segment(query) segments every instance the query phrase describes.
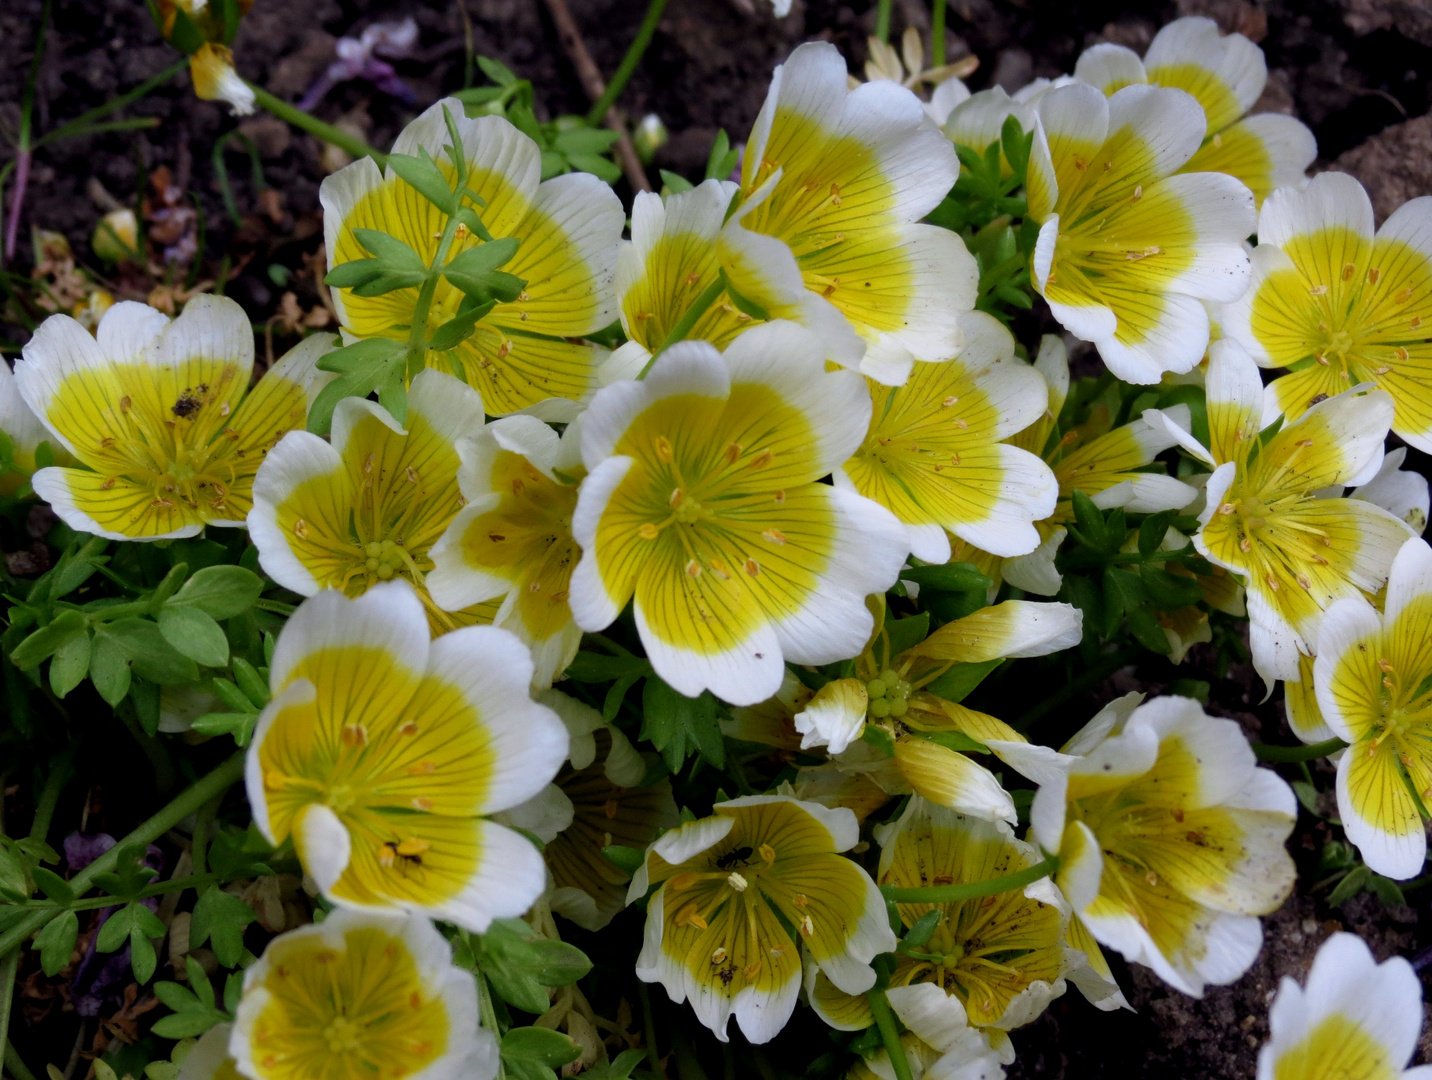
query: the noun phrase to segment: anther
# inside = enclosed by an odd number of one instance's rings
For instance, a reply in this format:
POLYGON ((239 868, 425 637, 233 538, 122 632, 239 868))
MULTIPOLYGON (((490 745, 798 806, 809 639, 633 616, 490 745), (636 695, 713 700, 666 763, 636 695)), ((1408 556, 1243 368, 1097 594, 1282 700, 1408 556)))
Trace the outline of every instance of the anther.
POLYGON ((776 853, 772 846, 766 843, 763 843, 759 846, 758 851, 763 861, 769 864, 774 864, 776 857, 776 853))
POLYGON ((130 395, 121 396, 119 403, 119 407, 122 413, 129 413, 132 402, 130 395))
POLYGON ((751 576, 758 576, 759 572, 759 566, 757 562, 754 558, 748 558, 743 565, 746 573, 751 576))
POLYGON ((749 887, 749 882, 744 876, 737 872, 733 871, 727 876, 727 883, 735 892, 743 892, 749 887))
POLYGON ((1405 287, 1394 294, 1394 302, 1401 304, 1406 303, 1412 298, 1413 290, 1409 287, 1405 287))
POLYGON ((728 953, 725 947, 718 947, 711 953, 711 962, 714 966, 724 964, 728 957, 728 953))
POLYGON ((1366 275, 1368 282, 1375 284, 1379 280, 1380 272, 1378 268, 1369 268, 1366 275))
POLYGON ((774 453, 770 450, 764 450, 751 461, 751 467, 754 469, 762 469, 768 467, 772 462, 774 458, 774 453))
POLYGON ((693 558, 688 561, 685 567, 685 571, 689 577, 694 579, 699 577, 702 573, 702 569, 697 560, 693 558))
POLYGON ((684 493, 680 487, 676 487, 671 492, 668 499, 668 503, 672 508, 679 507, 684 501, 685 497, 684 493))
POLYGON ((429 775, 433 774, 437 768, 436 762, 430 759, 426 759, 408 766, 406 771, 408 775, 416 776, 429 775))
POLYGON ((1136 185, 1132 194, 1131 201, 1136 202, 1142 198, 1143 190, 1142 185, 1136 185))
POLYGON ((1347 263, 1343 268, 1341 277, 1343 281, 1350 281, 1354 275, 1356 271, 1355 265, 1351 263, 1347 263))
POLYGON ((739 443, 733 442, 726 447, 725 453, 725 457, 728 463, 734 464, 739 458, 743 448, 739 443))
POLYGON ((813 921, 810 915, 806 915, 803 919, 800 928, 802 934, 807 937, 814 936, 814 928, 813 921))
POLYGON ((659 532, 657 526, 652 523, 648 522, 639 527, 638 534, 641 538, 648 540, 653 540, 657 539, 659 532))
POLYGON ((341 733, 341 740, 345 746, 352 748, 360 747, 366 745, 368 741, 368 733, 365 725, 358 723, 350 723, 343 726, 341 733))
POLYGON ((657 438, 655 445, 655 451, 658 458, 666 463, 672 461, 672 446, 669 440, 666 436, 662 435, 657 438))
POLYGON ((1313 296, 1321 296, 1327 294, 1329 287, 1323 283, 1309 288, 1309 294, 1313 296))
POLYGON ((762 538, 768 542, 773 544, 782 545, 787 542, 787 537, 779 529, 771 528, 762 532, 762 538))

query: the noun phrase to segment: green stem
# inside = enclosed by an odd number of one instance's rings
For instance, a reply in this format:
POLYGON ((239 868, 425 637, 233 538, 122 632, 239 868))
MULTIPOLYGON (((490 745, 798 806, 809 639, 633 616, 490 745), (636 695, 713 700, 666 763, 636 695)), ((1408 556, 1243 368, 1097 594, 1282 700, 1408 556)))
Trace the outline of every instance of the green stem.
POLYGON ((867 1001, 881 1036, 897 1080, 913 1080, 911 1069, 895 1023, 895 1018, 889 1004, 884 989, 878 988, 867 992, 867 1001))
POLYGON ((361 139, 322 121, 308 113, 276 97, 260 87, 249 84, 257 104, 277 117, 341 149, 355 159, 370 156, 382 167, 386 161, 386 156, 371 147, 361 139))
POLYGON ((1325 741, 1304 746, 1288 747, 1258 743, 1251 744, 1257 758, 1263 761, 1279 763, 1304 762, 1326 757, 1349 745, 1344 740, 1335 737, 1325 741))
POLYGON ((649 0, 647 11, 634 39, 601 96, 592 106, 586 118, 589 125, 595 127, 601 124, 631 77, 650 43, 666 4, 666 0, 649 0))
POLYGON ((881 892, 886 899, 898 903, 922 903, 933 904, 954 903, 996 895, 1018 889, 1055 873, 1059 866, 1058 856, 1050 855, 1040 862, 1023 870, 992 879, 955 885, 912 888, 881 886, 881 892))
POLYGON ((291 616, 296 610, 296 606, 278 601, 260 598, 253 605, 256 609, 285 616, 291 616))
MULTIPOLYGON (((476 975, 479 1000, 480 1022, 482 1027, 489 1031, 500 1044, 502 1035, 496 1015, 489 984, 485 975, 479 970, 476 975)), ((505 1080, 505 1069, 499 1057, 496 1080, 505 1080)))
POLYGON ((719 275, 699 294, 681 318, 671 329, 640 373, 638 379, 644 378, 661 354, 672 345, 685 339, 695 325, 725 289, 724 275, 719 275))
MULTIPOLYGON (((72 878, 70 884, 76 895, 81 895, 90 888, 96 877, 114 870, 121 850, 132 845, 148 845, 243 777, 246 754, 241 750, 182 793, 72 878)), ((60 909, 35 912, 0 934, 0 957, 6 957, 17 950, 30 936, 44 927, 57 915, 60 909)))
POLYGON ((932 0, 932 49, 931 66, 937 68, 945 65, 946 49, 946 0, 932 0))
POLYGON ((643 1032, 649 1066, 654 1077, 663 1076, 655 1037, 653 1012, 647 983, 638 981, 638 991, 642 1010, 643 1032))
POLYGON ((191 842, 191 874, 197 876, 204 875, 206 871, 207 833, 210 826, 213 822, 222 796, 218 796, 205 804, 197 814, 191 842))
POLYGON ((37 803, 30 834, 31 839, 43 842, 48 835, 56 806, 65 784, 70 779, 74 752, 73 747, 56 757, 51 764, 50 771, 37 803))
POLYGON ((886 44, 889 40, 892 5, 892 0, 878 0, 875 36, 881 42, 886 44))
MULTIPOLYGON (((124 899, 144 899, 192 888, 198 891, 209 885, 221 882, 220 875, 213 873, 205 873, 157 882, 124 899)), ((31 902, 23 906, 30 910, 59 912, 64 910, 82 911, 114 906, 122 901, 112 896, 106 896, 77 901, 67 904, 44 902, 31 902)))
POLYGON ((81 131, 102 117, 142 98, 166 83, 190 64, 186 57, 178 61, 157 75, 141 83, 129 91, 70 120, 37 140, 36 147, 86 132, 81 131))
POLYGON ((19 955, 17 951, 0 961, 0 1046, 9 1047, 8 1031, 13 1003, 14 987, 18 969, 19 955))
MULTIPOLYGON (((447 221, 427 279, 423 283, 415 308, 408 345, 407 366, 407 376, 410 381, 426 367, 426 353, 428 346, 428 322, 432 304, 440 277, 440 269, 446 265, 448 253, 454 240, 459 222, 456 215, 451 215, 447 221)), ((459 182, 460 191, 465 180, 459 182)))
POLYGON ((4 1067, 15 1080, 36 1080, 35 1076, 20 1058, 12 1043, 7 1040, 4 1045, 4 1067))

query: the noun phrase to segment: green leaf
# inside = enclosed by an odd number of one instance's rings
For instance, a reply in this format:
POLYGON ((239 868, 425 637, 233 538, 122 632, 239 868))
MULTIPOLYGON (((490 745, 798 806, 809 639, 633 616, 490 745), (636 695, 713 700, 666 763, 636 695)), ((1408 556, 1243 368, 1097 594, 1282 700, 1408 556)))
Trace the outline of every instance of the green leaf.
POLYGON ((516 85, 519 81, 517 76, 508 68, 498 60, 484 56, 476 56, 476 62, 478 67, 492 82, 504 87, 516 85))
POLYGON ((217 1010, 194 1010, 192 1011, 178 1012, 162 1018, 153 1025, 152 1030, 154 1034, 162 1038, 173 1039, 183 1039, 197 1037, 210 1029, 216 1024, 227 1020, 229 1016, 217 1010))
POLYGON ((89 670, 92 648, 91 636, 87 632, 75 636, 54 652, 49 669, 49 679, 52 690, 58 698, 62 699, 82 681, 89 670))
POLYGON ((495 305, 493 301, 488 301, 455 316, 438 327, 433 333, 428 346, 435 351, 447 351, 455 348, 475 332, 478 322, 488 314, 495 305))
POLYGON ((1079 535, 1075 538, 1081 540, 1097 550, 1106 550, 1109 542, 1103 515, 1088 496, 1081 491, 1075 490, 1071 498, 1079 535))
POLYGON ((417 157, 400 154, 389 154, 387 161, 388 168, 446 214, 450 215, 457 204, 457 198, 448 180, 442 171, 430 157, 417 157))
POLYGON ((904 948, 918 948, 928 942, 943 916, 943 912, 938 908, 932 908, 919 918, 906 933, 901 943, 904 948))
POLYGON ((602 854, 607 860, 630 876, 634 876, 645 860, 645 850, 621 845, 608 845, 602 848, 602 854))
POLYGON ((382 263, 373 257, 346 261, 337 265, 325 275, 324 282, 332 288, 353 288, 364 284, 380 276, 383 272, 382 263))
POLYGON ((42 891, 47 898, 61 904, 67 905, 75 901, 75 892, 68 882, 57 874, 43 867, 37 867, 32 868, 31 874, 37 887, 42 891))
POLYGON ((581 1049, 570 1037, 550 1029, 532 1026, 512 1028, 504 1035, 501 1044, 501 1058, 507 1074, 513 1080, 552 1080, 556 1075, 554 1070, 580 1056, 581 1049))
POLYGON ((214 620, 232 618, 250 609, 263 592, 264 582, 260 576, 242 567, 234 565, 216 565, 201 569, 192 575, 167 603, 167 607, 182 606, 195 608, 214 620))
POLYGON ((240 657, 235 657, 231 667, 238 687, 256 708, 260 709, 266 705, 269 699, 269 689, 266 678, 247 661, 240 657))
POLYGON ((105 634, 96 634, 93 644, 89 671, 91 679, 101 697, 113 708, 127 695, 131 684, 131 672, 127 653, 116 640, 105 634))
POLYGON ((920 732, 914 733, 919 736, 946 748, 961 753, 989 753, 989 748, 983 744, 959 732, 950 731, 946 732, 920 732))
POLYGON ((993 587, 993 581, 970 563, 949 563, 942 565, 934 565, 903 569, 900 573, 900 578, 920 585, 922 589, 951 592, 984 592, 993 587))
POLYGON ((165 639, 178 651, 198 663, 208 667, 224 667, 229 661, 229 643, 222 629, 210 616, 197 608, 178 606, 166 606, 159 611, 158 624, 165 639))
POLYGON ((170 981, 161 981, 154 984, 153 992, 163 1005, 176 1012, 192 1011, 200 1007, 200 1002, 196 995, 187 988, 178 983, 170 981))
POLYGON ((73 639, 86 631, 90 620, 83 612, 68 610, 61 613, 48 624, 32 633, 11 651, 10 660, 19 670, 31 670, 73 639))
POLYGON ((644 1049, 627 1049, 609 1062, 596 1065, 586 1070, 581 1074, 585 1080, 629 1080, 633 1069, 645 1059, 646 1053, 644 1049))
POLYGON ((1138 551, 1144 555, 1150 555, 1159 549, 1166 535, 1174 512, 1170 510, 1149 515, 1141 522, 1138 532, 1138 551))
POLYGON ((426 276, 428 265, 418 253, 400 239, 375 229, 356 228, 352 231, 355 239, 382 262, 387 270, 394 272, 418 273, 426 276))
POLYGON ((1328 905, 1334 907, 1339 906, 1360 893, 1369 882, 1372 872, 1364 865, 1358 865, 1344 876, 1328 896, 1328 905))
POLYGON ((257 919, 256 913, 240 899, 225 892, 216 885, 210 885, 195 905, 190 928, 190 946, 195 948, 208 940, 222 967, 236 967, 244 953, 243 936, 245 927, 257 919))
POLYGON ((591 961, 582 950, 567 942, 551 940, 539 940, 531 943, 537 958, 537 966, 534 975, 543 985, 550 987, 566 986, 575 983, 589 972, 593 966, 591 961))
POLYGON ((680 175, 664 169, 659 169, 659 174, 666 189, 673 194, 691 190, 695 187, 692 183, 680 175))
POLYGON ((716 768, 724 768, 725 760, 724 743, 719 727, 716 699, 706 690, 698 698, 687 698, 653 674, 646 679, 643 691, 643 719, 640 738, 648 739, 662 755, 669 769, 676 774, 691 751, 697 750, 716 768))
POLYGON ((1196 580, 1190 577, 1174 574, 1164 569, 1148 564, 1141 564, 1139 574, 1152 604, 1161 610, 1174 610, 1196 604, 1202 599, 1202 591, 1196 580))
POLYGON ((550 1004, 546 989, 535 977, 536 955, 529 939, 532 930, 518 919, 494 920, 486 934, 474 939, 475 950, 482 973, 487 977, 495 994, 509 1004, 523 1011, 539 1015, 547 1010, 550 1004))
POLYGON ((32 947, 39 950, 42 971, 48 976, 53 977, 67 965, 76 945, 78 930, 78 917, 74 911, 65 910, 48 923, 35 938, 32 947))
POLYGON ((586 154, 569 154, 566 159, 578 171, 589 173, 608 183, 613 183, 621 177, 622 169, 605 157, 586 154))
POLYGON ((195 718, 192 724, 192 731, 210 738, 232 733, 238 746, 246 746, 259 715, 254 712, 240 713, 209 713, 195 718))
POLYGON ((929 612, 921 612, 917 616, 901 619, 886 619, 884 627, 889 637, 889 651, 891 660, 909 648, 923 641, 929 635, 929 612))
POLYGON ((139 930, 135 928, 130 935, 130 964, 137 981, 142 985, 148 982, 155 972, 157 965, 157 955, 152 941, 139 930))
POLYGON ((961 702, 992 672, 1004 662, 1001 658, 995 658, 985 662, 956 664, 925 687, 927 691, 942 699, 956 703, 961 702))
POLYGON ((186 685, 197 681, 199 674, 194 661, 180 653, 166 640, 157 623, 152 620, 135 617, 128 617, 104 624, 96 632, 96 636, 115 641, 127 656, 134 674, 162 686, 186 685))
POLYGON ((149 909, 136 901, 131 901, 111 915, 101 928, 96 938, 96 948, 102 952, 115 952, 135 935, 142 937, 159 937, 165 933, 165 927, 149 909))
POLYGON ((617 131, 582 126, 558 133, 552 144, 554 148, 566 155, 599 155, 607 152, 621 136, 617 131))

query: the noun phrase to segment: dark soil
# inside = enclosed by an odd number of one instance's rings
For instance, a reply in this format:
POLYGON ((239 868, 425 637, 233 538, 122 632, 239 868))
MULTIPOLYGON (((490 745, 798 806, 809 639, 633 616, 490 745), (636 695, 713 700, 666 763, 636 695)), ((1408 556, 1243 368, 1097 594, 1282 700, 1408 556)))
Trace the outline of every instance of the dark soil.
MULTIPOLYGON (((1319 137, 1321 168, 1336 164, 1367 184, 1382 217, 1404 199, 1432 192, 1432 119, 1427 118, 1432 77, 1432 17, 1417 0, 1195 0, 1143 5, 1107 0, 950 0, 949 55, 974 54, 981 63, 970 84, 1016 88, 1032 78, 1068 72, 1081 49, 1102 39, 1142 48, 1162 23, 1181 14, 1206 14, 1262 43, 1272 72, 1262 108, 1300 115, 1319 137)), ((267 195, 261 200, 236 139, 224 156, 242 221, 236 226, 225 213, 212 156, 216 140, 239 125, 225 107, 193 98, 186 72, 120 115, 158 119, 151 129, 52 143, 37 154, 23 210, 16 274, 29 275, 31 226, 63 232, 83 265, 92 262, 88 238, 108 200, 134 205, 160 165, 204 221, 202 246, 193 272, 174 275, 176 287, 219 278, 281 351, 295 316, 318 306, 311 270, 322 236, 316 189, 325 173, 320 142, 260 114, 241 125, 258 148, 267 195)), ((1330 826, 1305 813, 1290 845, 1300 865, 1300 894, 1264 923, 1267 948, 1243 980, 1195 1001, 1169 990, 1145 969, 1114 964, 1136 1013, 1098 1014, 1072 990, 1032 1026, 1014 1034, 1019 1054, 1011 1078, 1147 1077, 1216 1080, 1253 1078, 1257 1048, 1267 1036, 1266 1009, 1281 976, 1303 976, 1319 942, 1340 926, 1362 934, 1378 956, 1415 956, 1432 944, 1432 912, 1426 892, 1408 893, 1411 906, 1387 906, 1367 893, 1334 910, 1323 892, 1308 893, 1330 826)), ((257 0, 234 45, 239 71, 284 99, 297 100, 332 60, 335 41, 376 21, 413 14, 421 31, 418 53, 396 65, 420 108, 465 82, 468 25, 474 53, 498 58, 536 86, 537 108, 545 118, 585 110, 588 103, 541 0, 257 0)), ((764 97, 771 70, 794 45, 811 37, 832 40, 858 65, 874 22, 874 0, 796 0, 792 16, 776 21, 766 0, 671 0, 655 38, 621 102, 631 116, 657 111, 673 135, 655 164, 687 175, 699 173, 718 128, 742 140, 764 97)), ((40 135, 174 63, 139 0, 56 0, 36 86, 35 126, 40 135)), ((1245 665, 1218 679, 1209 646, 1199 646, 1177 670, 1158 658, 1069 699, 1043 720, 1036 736, 1057 744, 1111 697, 1132 688, 1156 693, 1179 678, 1211 683, 1210 711, 1239 719, 1253 738, 1289 743, 1278 702, 1260 703, 1261 687, 1245 665)), ((39 975, 27 951, 13 1036, 26 1061, 65 1065, 75 1030, 63 992, 39 975)), ((147 764, 121 735, 113 746, 96 747, 95 775, 109 775, 90 800, 88 829, 127 832, 148 802, 147 764)), ((14 135, 43 0, 5 0, 0 5, 0 131, 14 135)), ((314 111, 384 148, 416 111, 363 82, 336 87, 314 111)), ((605 73, 614 70, 646 7, 635 0, 568 0, 593 56, 605 73)), ((980 688, 991 711, 1014 717, 1080 673, 1068 656, 1050 665, 1050 683, 980 688)), ((780 1046, 778 1065, 795 1071, 829 1044, 807 1016, 780 1046)), ((13 355, 44 312, 22 297, 0 319, 0 346, 13 355)), ((692 1061, 719 1075, 721 1053, 709 1038, 687 1047, 677 1033, 675 1074, 693 1077, 692 1061)), ((119 298, 145 298, 155 281, 138 274, 109 275, 92 268, 119 298)), ((924 0, 896 0, 895 28, 929 25, 924 0)), ((629 912, 593 948, 635 951, 629 912)), ((144 995, 109 1019, 117 1038, 136 1029, 144 995)), ((655 999, 658 1030, 675 1030, 675 1011, 655 999)), ((0 166, 13 152, 0 144, 0 166)))

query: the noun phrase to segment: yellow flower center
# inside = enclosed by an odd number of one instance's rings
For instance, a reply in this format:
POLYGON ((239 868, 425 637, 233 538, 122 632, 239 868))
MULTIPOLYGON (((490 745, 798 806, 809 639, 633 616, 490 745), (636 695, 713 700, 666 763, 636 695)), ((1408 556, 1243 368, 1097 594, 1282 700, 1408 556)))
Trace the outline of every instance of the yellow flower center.
POLYGON ((338 1016, 324 1029, 324 1037, 331 1052, 337 1054, 358 1050, 361 1045, 359 1038, 360 1027, 344 1016, 338 1016))

